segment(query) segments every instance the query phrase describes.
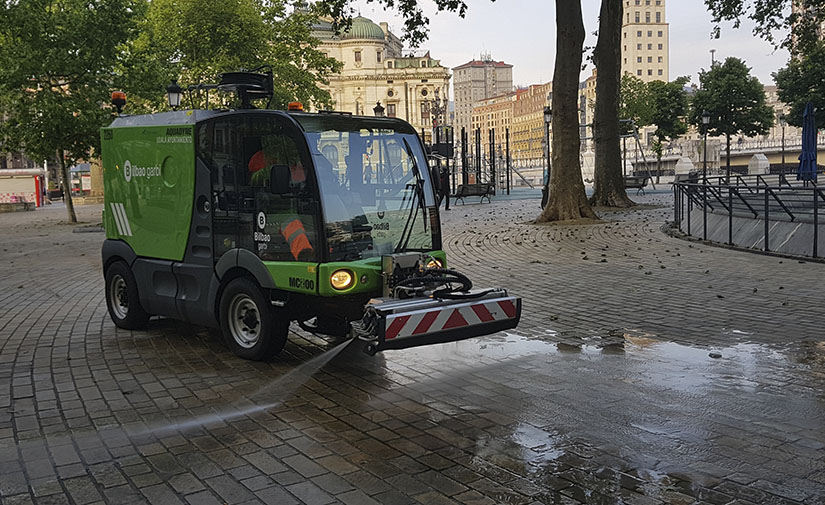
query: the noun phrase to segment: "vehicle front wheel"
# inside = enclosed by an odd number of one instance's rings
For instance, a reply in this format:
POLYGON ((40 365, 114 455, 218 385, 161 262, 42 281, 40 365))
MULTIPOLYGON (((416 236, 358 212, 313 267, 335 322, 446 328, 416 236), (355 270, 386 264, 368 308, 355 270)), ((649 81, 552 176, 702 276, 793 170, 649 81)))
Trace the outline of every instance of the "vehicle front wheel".
POLYGON ((131 330, 142 329, 147 326, 149 316, 144 310, 140 303, 136 281, 128 265, 122 261, 117 261, 110 265, 105 274, 105 292, 108 311, 112 320, 118 327, 131 330))
POLYGON ((237 355, 245 359, 260 361, 271 359, 283 349, 288 335, 289 321, 280 311, 275 309, 259 287, 249 279, 239 278, 231 281, 224 290, 220 302, 220 319, 222 332, 226 345, 237 355))

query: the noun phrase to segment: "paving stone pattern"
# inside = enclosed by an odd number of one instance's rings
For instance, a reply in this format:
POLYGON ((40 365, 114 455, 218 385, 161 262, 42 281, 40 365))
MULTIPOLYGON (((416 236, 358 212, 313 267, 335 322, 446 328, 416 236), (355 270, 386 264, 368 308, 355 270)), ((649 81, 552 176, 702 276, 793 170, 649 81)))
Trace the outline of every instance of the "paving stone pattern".
MULTIPOLYGON (((355 345, 327 340, 295 330, 283 355, 272 363, 248 363, 229 354, 214 331, 159 318, 141 333, 115 329, 106 312, 100 263, 101 233, 73 233, 58 205, 28 213, 0 214, 0 503, 5 504, 417 504, 682 504, 825 503, 825 346, 822 301, 825 265, 709 247, 668 237, 660 229, 670 213, 666 194, 638 197, 646 207, 604 215, 605 224, 538 227, 528 222, 537 212, 536 200, 457 205, 442 217, 450 262, 480 285, 501 285, 524 297, 523 323, 514 332, 449 344, 367 356, 355 345)), ((77 208, 86 223, 99 221, 100 206, 77 208)))

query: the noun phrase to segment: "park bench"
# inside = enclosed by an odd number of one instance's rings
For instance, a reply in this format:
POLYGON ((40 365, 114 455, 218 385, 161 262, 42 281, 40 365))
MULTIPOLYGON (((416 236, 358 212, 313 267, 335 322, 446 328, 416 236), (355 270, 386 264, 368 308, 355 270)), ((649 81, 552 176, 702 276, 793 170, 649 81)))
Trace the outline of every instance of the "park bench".
POLYGON ((641 176, 625 176, 624 180, 626 189, 637 189, 637 195, 640 193, 644 195, 645 194, 644 189, 647 184, 647 177, 641 176))
POLYGON ((464 197, 479 196, 481 197, 480 203, 483 203, 485 196, 491 203, 491 197, 494 193, 494 188, 492 184, 484 183, 478 183, 474 184, 462 184, 458 186, 456 192, 453 196, 456 200, 461 200, 462 204, 464 204, 464 197))

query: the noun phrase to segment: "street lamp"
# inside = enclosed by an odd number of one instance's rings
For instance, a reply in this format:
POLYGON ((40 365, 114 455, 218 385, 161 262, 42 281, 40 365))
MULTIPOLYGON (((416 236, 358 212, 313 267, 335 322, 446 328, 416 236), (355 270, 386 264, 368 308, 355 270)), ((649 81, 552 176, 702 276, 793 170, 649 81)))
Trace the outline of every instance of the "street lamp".
POLYGON ((549 135, 550 129, 550 125, 552 121, 552 110, 550 106, 545 106, 543 112, 544 116, 545 128, 546 157, 546 167, 545 180, 548 185, 549 183, 551 166, 550 145, 550 139, 549 135))
POLYGON ((175 111, 180 105, 182 90, 182 88, 178 85, 176 80, 172 80, 170 85, 166 88, 169 106, 175 111))
POLYGON ((784 112, 780 114, 779 119, 782 130, 781 141, 781 172, 784 176, 785 170, 785 135, 786 117, 784 112))
POLYGON ((375 117, 383 117, 384 115, 385 108, 380 104, 379 100, 377 103, 376 101, 376 105, 373 109, 375 117))
POLYGON ((703 127, 704 145, 703 149, 704 153, 703 170, 703 183, 707 185, 707 137, 708 129, 711 117, 709 112, 706 110, 704 110, 701 117, 703 127))

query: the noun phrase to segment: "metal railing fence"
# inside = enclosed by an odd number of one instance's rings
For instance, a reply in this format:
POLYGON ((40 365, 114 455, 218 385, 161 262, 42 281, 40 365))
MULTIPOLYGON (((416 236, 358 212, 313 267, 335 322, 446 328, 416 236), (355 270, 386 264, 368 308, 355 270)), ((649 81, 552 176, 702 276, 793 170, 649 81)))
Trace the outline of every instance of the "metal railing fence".
POLYGON ((812 257, 822 257, 818 246, 820 215, 825 209, 825 187, 812 181, 803 182, 785 174, 759 175, 731 175, 730 179, 724 176, 702 179, 700 174, 693 173, 690 178, 674 182, 674 220, 677 227, 692 236, 694 225, 692 215, 696 209, 700 209, 702 214, 701 234, 704 240, 708 240, 708 214, 726 214, 728 218, 728 244, 733 246, 734 216, 764 220, 763 251, 771 251, 770 230, 777 221, 812 224, 813 231, 810 249, 812 257))

